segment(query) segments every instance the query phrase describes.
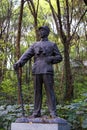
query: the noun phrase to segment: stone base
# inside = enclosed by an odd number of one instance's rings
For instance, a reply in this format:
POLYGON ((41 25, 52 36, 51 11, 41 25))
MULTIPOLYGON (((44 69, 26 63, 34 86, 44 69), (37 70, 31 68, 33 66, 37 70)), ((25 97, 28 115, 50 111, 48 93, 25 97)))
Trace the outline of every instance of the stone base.
POLYGON ((15 123, 12 123, 11 126, 11 130, 70 130, 70 126, 67 121, 63 119, 58 117, 56 118, 50 118, 46 117, 40 118, 35 118, 21 117, 22 118, 18 118, 15 123))
POLYGON ((11 130, 70 130, 70 126, 66 120, 59 117, 54 118, 50 118, 46 116, 42 117, 36 118, 22 117, 21 117, 16 120, 16 122, 11 124, 11 130))
POLYGON ((69 125, 65 125, 61 124, 63 125, 59 124, 49 124, 35 123, 12 123, 11 126, 11 130, 70 130, 70 126, 69 125))

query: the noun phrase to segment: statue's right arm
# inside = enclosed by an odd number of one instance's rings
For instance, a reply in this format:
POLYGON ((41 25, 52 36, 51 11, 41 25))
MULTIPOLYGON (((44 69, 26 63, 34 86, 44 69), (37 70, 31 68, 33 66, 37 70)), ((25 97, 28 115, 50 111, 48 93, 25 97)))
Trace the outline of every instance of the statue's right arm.
POLYGON ((17 62, 20 63, 20 67, 21 67, 30 59, 34 56, 34 51, 33 44, 20 58, 17 62))

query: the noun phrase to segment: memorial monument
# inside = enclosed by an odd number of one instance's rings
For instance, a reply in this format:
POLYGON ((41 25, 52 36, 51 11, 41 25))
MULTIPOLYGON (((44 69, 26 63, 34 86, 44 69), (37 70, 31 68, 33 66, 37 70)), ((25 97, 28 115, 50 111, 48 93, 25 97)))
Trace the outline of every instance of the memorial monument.
POLYGON ((62 61, 62 57, 60 52, 56 44, 48 40, 48 36, 50 32, 50 30, 48 26, 42 26, 38 28, 38 32, 40 36, 41 40, 34 43, 20 58, 14 65, 14 68, 17 72, 20 67, 21 67, 29 60, 33 57, 34 57, 34 63, 32 68, 32 72, 34 79, 34 109, 32 115, 29 117, 22 117, 16 120, 16 122, 11 124, 11 130, 18 130, 16 129, 25 130, 45 130, 43 129, 52 130, 70 130, 70 126, 68 124, 66 120, 59 118, 57 114, 56 113, 56 103, 54 89, 54 75, 53 64, 56 64, 62 61), (41 114, 42 100, 42 91, 43 83, 45 88, 46 93, 48 106, 49 114, 50 115, 49 117, 45 115, 46 116, 42 116, 41 114))

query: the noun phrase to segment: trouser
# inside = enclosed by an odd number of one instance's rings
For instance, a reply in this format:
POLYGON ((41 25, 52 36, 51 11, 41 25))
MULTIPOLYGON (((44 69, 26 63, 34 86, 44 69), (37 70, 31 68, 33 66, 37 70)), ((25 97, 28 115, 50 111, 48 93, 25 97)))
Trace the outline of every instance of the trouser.
POLYGON ((56 103, 54 91, 53 85, 54 87, 54 80, 53 75, 49 74, 36 74, 38 75, 34 75, 34 110, 33 114, 39 115, 40 113, 41 115, 42 98, 42 85, 44 84, 46 92, 47 97, 48 107, 50 114, 51 115, 56 113, 56 103))

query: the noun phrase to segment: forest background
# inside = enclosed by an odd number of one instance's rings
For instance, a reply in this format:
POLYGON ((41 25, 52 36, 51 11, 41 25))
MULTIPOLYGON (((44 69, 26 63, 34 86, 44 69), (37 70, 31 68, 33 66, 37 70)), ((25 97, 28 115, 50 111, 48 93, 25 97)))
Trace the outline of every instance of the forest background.
MULTIPOLYGON (((13 65, 25 51, 25 50, 31 46, 34 42, 39 40, 38 31, 37 31, 39 26, 45 25, 49 26, 51 31, 49 37, 49 39, 57 44, 60 51, 63 57, 63 61, 60 64, 54 65, 55 91, 57 103, 57 112, 60 117, 68 120, 71 125, 72 130, 87 130, 87 1, 85 0, 56 0, 18 0, 20 1, 14 0, 0 0, 0 130, 9 130, 11 122, 16 120, 15 119, 21 116, 22 112, 20 104, 21 104, 20 95, 20 91, 18 83, 17 75, 13 68, 13 65)), ((34 92, 33 83, 33 79, 31 70, 33 62, 33 58, 32 60, 28 61, 26 65, 22 68, 21 77, 22 90, 24 103, 25 114, 30 115, 32 111, 33 107, 33 90, 34 92)), ((43 87, 43 99, 42 114, 48 114, 46 99, 46 95, 43 87)))

